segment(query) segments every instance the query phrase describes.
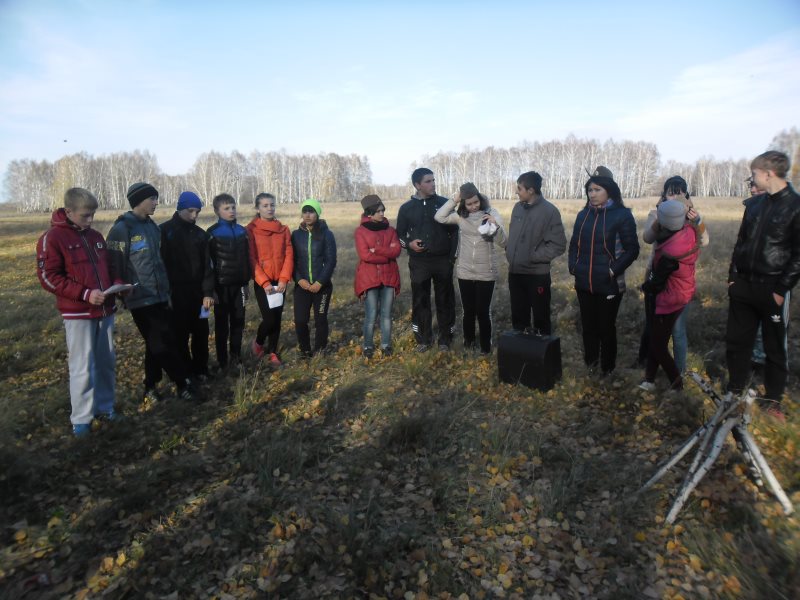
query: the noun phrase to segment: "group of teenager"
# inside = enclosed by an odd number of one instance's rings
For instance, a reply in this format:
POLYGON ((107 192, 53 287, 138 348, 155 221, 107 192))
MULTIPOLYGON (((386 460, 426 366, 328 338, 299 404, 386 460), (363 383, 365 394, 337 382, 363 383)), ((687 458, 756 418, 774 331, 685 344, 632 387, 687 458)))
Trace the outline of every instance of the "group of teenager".
MULTIPOLYGON (((145 341, 144 401, 159 402, 158 385, 165 371, 183 400, 201 400, 197 384, 209 378, 208 315, 214 309, 216 358, 222 371, 240 362, 249 280, 262 317, 250 349, 253 355, 277 367, 283 305, 289 282, 293 280, 294 322, 301 357, 326 351, 329 333, 328 318, 337 253, 334 235, 321 218, 322 204, 311 198, 300 204, 301 224, 293 231, 275 218, 276 197, 263 192, 255 198, 255 216, 245 228, 236 221, 236 200, 222 193, 211 201, 218 220, 206 232, 195 224, 203 204, 194 192, 181 193, 172 219, 158 227, 151 218, 158 203, 158 191, 149 183, 135 183, 126 193, 131 210, 118 218, 105 240, 91 225, 99 202, 87 189, 71 188, 38 244, 38 274, 43 288, 55 294, 66 327, 73 431, 78 437, 89 433, 93 419, 115 419, 113 326, 118 294, 145 341), (315 333, 312 347, 309 324, 313 314, 315 333)), ((512 328, 518 333, 551 336, 551 263, 567 251, 579 307, 584 361, 590 372, 607 377, 617 368, 616 319, 626 286, 625 273, 640 253, 636 223, 609 168, 599 166, 584 185, 587 202, 577 215, 568 245, 559 210, 542 196, 543 177, 532 170, 519 176, 508 232, 499 213, 473 183, 464 183, 453 200, 437 195, 434 173, 423 167, 412 172, 413 196, 399 208, 395 229, 389 223, 382 200, 372 193, 361 200, 362 216, 354 235, 358 259, 353 290, 364 306, 362 354, 369 359, 375 355, 375 325, 379 326, 381 355, 392 355, 392 305, 400 290, 399 254, 407 251, 412 297, 412 328, 418 352, 427 352, 434 344, 431 290, 435 300, 439 351, 449 351, 455 332, 455 271, 461 299, 464 348, 488 354, 492 351, 492 300, 503 253, 507 259, 512 328)), ((788 182, 789 158, 772 150, 757 157, 750 166, 754 195, 748 199, 731 261, 728 290, 730 301, 726 338, 730 393, 740 393, 750 382, 750 360, 757 334, 762 338, 767 409, 782 419, 780 404, 788 371, 786 335, 788 294, 800 277, 800 197, 788 182)), ((653 245, 643 286, 645 317, 638 362, 645 369, 641 389, 652 390, 660 366, 671 389, 681 389, 686 362, 686 309, 695 293, 695 263, 709 236, 682 177, 669 177, 641 235, 644 242, 653 245)))

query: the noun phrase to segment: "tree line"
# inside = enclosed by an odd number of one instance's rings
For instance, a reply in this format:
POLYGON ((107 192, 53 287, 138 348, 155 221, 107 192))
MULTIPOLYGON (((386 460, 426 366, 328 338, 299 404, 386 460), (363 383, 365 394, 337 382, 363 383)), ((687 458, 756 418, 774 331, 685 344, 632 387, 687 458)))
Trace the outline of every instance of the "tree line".
MULTIPOLYGON (((368 193, 377 193, 388 200, 408 196, 411 185, 373 185, 368 157, 330 153, 292 155, 285 152, 224 153, 213 151, 200 154, 187 174, 171 175, 163 173, 154 154, 137 150, 94 157, 85 152, 67 155, 54 162, 19 159, 10 162, 4 181, 6 196, 22 212, 49 211, 61 205, 64 191, 73 186, 85 187, 97 195, 101 208, 122 209, 127 208, 126 189, 134 181, 149 181, 160 191, 160 200, 167 205, 174 204, 182 191, 193 190, 207 202, 220 193, 230 193, 242 203, 251 203, 259 192, 268 191, 276 195, 280 202, 299 202, 310 196, 325 201, 356 201, 368 193)), ((748 193, 749 159, 717 160, 710 156, 702 157, 693 163, 661 161, 657 146, 651 142, 583 139, 570 134, 564 139, 545 142, 527 142, 508 148, 486 147, 426 155, 410 166, 409 173, 420 165, 434 170, 441 194, 453 193, 465 181, 473 181, 483 193, 492 198, 507 199, 515 197, 517 175, 534 169, 544 176, 544 196, 553 199, 582 198, 588 171, 601 164, 612 170, 625 198, 658 195, 662 181, 672 175, 681 174, 687 181, 694 196, 742 196, 748 193)), ((776 134, 768 148, 782 150, 793 158, 793 178, 800 173, 800 131, 794 127, 776 134)))

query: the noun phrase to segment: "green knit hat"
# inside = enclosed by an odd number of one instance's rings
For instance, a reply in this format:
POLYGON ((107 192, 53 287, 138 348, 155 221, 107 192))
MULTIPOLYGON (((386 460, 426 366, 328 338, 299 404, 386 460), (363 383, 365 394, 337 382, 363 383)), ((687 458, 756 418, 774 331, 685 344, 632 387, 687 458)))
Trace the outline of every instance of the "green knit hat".
POLYGON ((317 213, 318 217, 321 216, 321 206, 320 202, 313 198, 309 198, 304 201, 301 206, 301 214, 307 206, 313 208, 316 213, 317 213))

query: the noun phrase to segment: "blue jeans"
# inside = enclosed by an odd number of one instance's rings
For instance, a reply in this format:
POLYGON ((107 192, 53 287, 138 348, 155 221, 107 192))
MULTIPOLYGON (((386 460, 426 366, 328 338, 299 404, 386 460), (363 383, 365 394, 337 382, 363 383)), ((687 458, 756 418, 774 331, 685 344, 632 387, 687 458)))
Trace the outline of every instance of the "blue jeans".
POLYGON ((365 317, 363 327, 363 349, 374 349, 374 330, 379 308, 380 307, 381 348, 391 348, 392 309, 395 292, 393 287, 381 286, 383 287, 366 290, 364 302, 365 308, 365 317))
POLYGON ((673 352, 674 360, 679 372, 682 374, 686 372, 686 366, 688 347, 688 342, 686 326, 686 315, 690 306, 687 304, 680 313, 673 326, 672 333, 673 352))

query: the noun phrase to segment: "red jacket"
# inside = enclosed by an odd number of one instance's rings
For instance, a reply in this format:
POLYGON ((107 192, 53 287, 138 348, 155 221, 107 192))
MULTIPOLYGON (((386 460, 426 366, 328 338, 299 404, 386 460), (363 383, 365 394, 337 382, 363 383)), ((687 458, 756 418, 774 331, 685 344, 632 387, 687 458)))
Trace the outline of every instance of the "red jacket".
POLYGON ((39 238, 37 245, 37 274, 43 289, 56 295, 58 308, 64 319, 89 319, 107 316, 114 313, 116 309, 114 295, 109 295, 102 306, 89 305, 88 298, 93 289, 105 290, 112 285, 106 242, 100 233, 91 228, 82 230, 67 219, 66 211, 62 208, 55 211, 51 218, 51 228, 39 238))
POLYGON ((354 232, 356 250, 360 260, 357 266, 354 284, 355 293, 359 298, 368 290, 382 285, 394 288, 397 295, 400 291, 400 274, 396 258, 402 251, 396 230, 390 226, 388 220, 384 218, 381 224, 374 224, 369 217, 362 216, 361 224, 354 232))
POLYGON ((292 279, 294 255, 289 228, 276 219, 269 221, 256 216, 247 226, 248 237, 250 245, 250 258, 254 281, 261 287, 271 282, 287 283, 292 279))
POLYGON ((695 265, 699 255, 699 247, 697 243, 697 231, 690 223, 686 223, 683 228, 658 245, 655 251, 653 261, 654 270, 662 256, 667 255, 677 259, 679 264, 679 268, 669 276, 664 290, 656 296, 656 314, 669 314, 679 310, 686 306, 692 298, 696 290, 695 265))

